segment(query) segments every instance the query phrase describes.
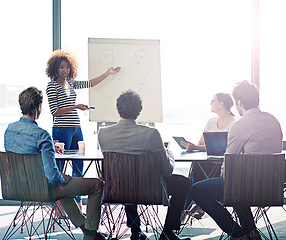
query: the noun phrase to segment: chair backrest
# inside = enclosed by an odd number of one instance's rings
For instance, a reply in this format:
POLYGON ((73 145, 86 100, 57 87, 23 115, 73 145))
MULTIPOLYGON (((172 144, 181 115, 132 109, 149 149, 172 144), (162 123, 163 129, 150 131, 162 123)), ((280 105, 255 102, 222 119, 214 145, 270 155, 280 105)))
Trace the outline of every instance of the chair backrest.
POLYGON ((269 206, 283 206, 283 188, 284 176, 285 154, 261 155, 230 154, 225 154, 224 183, 224 197, 223 204, 226 206, 258 206, 262 207, 269 206))
POLYGON ((284 169, 284 185, 286 185, 286 162, 285 160, 284 169))
POLYGON ((147 204, 158 205, 162 204, 162 188, 160 180, 161 172, 161 162, 157 159, 155 154, 143 155, 135 155, 119 153, 105 152, 104 154, 103 169, 103 177, 105 182, 104 191, 104 203, 147 204))
POLYGON ((48 182, 45 176, 41 156, 41 154, 20 154, 9 152, 0 152, 0 171, 1 177, 2 193, 3 199, 9 200, 30 201, 44 202, 49 200, 48 182))

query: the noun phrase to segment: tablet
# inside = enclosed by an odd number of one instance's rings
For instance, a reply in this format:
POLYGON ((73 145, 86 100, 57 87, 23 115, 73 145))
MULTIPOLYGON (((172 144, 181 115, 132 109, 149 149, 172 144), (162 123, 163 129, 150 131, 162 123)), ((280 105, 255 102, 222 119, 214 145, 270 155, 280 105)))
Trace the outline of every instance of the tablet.
POLYGON ((182 141, 187 142, 184 137, 177 137, 173 136, 174 139, 182 149, 187 149, 182 145, 181 144, 182 141))

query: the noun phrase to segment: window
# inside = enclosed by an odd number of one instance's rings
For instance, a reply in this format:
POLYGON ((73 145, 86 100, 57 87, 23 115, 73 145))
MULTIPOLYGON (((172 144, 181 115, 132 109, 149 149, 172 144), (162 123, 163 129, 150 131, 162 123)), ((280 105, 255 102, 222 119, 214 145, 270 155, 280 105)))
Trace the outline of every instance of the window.
MULTIPOLYGON (((161 65, 164 123, 155 123, 162 134, 164 140, 170 140, 172 135, 183 135, 191 141, 197 142, 208 119, 211 115, 209 103, 215 93, 221 91, 231 92, 235 82, 245 79, 250 80, 251 72, 251 1, 247 0, 235 1, 222 0, 214 1, 210 0, 196 1, 180 0, 175 2, 162 0, 154 1, 148 0, 144 1, 124 0, 97 1, 91 0, 82 1, 72 0, 62 0, 62 49, 71 52, 77 59, 79 63, 79 71, 78 80, 88 79, 87 44, 88 37, 108 38, 159 39, 161 43, 161 65)), ((45 93, 46 86, 49 80, 45 74, 46 63, 52 51, 52 1, 40 2, 36 0, 24 1, 17 0, 12 2, 8 1, 1 3, 1 11, 0 18, 2 25, 1 51, 1 65, 0 80, 1 92, 0 103, 1 117, 0 134, 3 135, 8 123, 17 120, 21 115, 17 101, 18 95, 23 89, 29 86, 36 86, 45 93)), ((90 123, 88 119, 88 111, 80 112, 85 139, 96 139, 94 133, 97 127, 96 123, 90 123)), ((39 125, 51 132, 52 124, 52 117, 48 109, 47 99, 44 93, 44 103, 42 115, 39 120, 39 125)), ((78 102, 88 103, 87 90, 78 93, 78 102)), ((3 147, 3 137, 1 137, 0 146, 3 147)))
MULTIPOLYGON (((0 149, 3 150, 3 138, 4 132, 8 124, 13 121, 17 121, 20 117, 21 113, 18 102, 18 96, 21 91, 27 87, 34 86, 40 89, 45 93, 45 89, 48 82, 48 79, 45 73, 46 63, 52 51, 52 1, 43 1, 33 0, 25 1, 17 0, 15 1, 1 1, 0 8, 1 34, 0 43, 1 57, 0 62, 1 64, 0 79, 0 149)), ((48 109, 46 96, 44 96, 44 103, 42 115, 38 121, 39 125, 51 132, 52 118, 48 109)))
POLYGON ((283 101, 285 97, 286 81, 286 73, 285 69, 286 63, 286 34, 284 30, 284 24, 286 21, 285 11, 286 6, 286 2, 282 0, 269 1, 261 1, 260 16, 260 50, 260 90, 261 108, 263 111, 267 111, 277 117, 280 122, 283 132, 285 132, 286 122, 286 113, 283 108, 283 101))
MULTIPOLYGON (((235 83, 244 79, 251 80, 251 1, 247 0, 239 1, 232 1, 224 0, 214 1, 210 0, 196 1, 180 0, 175 2, 162 0, 154 1, 149 0, 143 1, 126 0, 120 1, 80 1, 62 0, 62 48, 76 56, 79 64, 79 74, 78 79, 88 79, 87 55, 88 51, 88 38, 111 38, 160 39, 161 65, 164 123, 156 123, 164 140, 171 140, 171 136, 180 134, 195 142, 199 140, 208 118, 212 116, 210 112, 210 102, 214 94, 222 91, 231 92, 235 83)), ((88 123, 88 115, 85 111, 81 117, 81 121, 85 123, 84 136, 94 137, 92 129, 96 130, 96 123, 88 123)), ((88 102, 87 94, 81 93, 77 101, 84 103, 88 102)))

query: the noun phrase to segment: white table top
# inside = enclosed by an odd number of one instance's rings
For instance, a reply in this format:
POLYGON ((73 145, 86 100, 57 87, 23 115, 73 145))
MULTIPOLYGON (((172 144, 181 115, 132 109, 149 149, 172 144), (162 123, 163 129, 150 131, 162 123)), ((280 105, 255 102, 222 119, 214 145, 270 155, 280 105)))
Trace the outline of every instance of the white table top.
MULTIPOLYGON (((56 154, 55 156, 57 160, 65 159, 66 160, 82 160, 86 161, 91 160, 103 160, 103 155, 101 151, 100 150, 96 150, 92 151, 91 148, 89 151, 88 149, 84 155, 79 154, 78 151, 74 150, 68 150, 63 154, 56 154)), ((223 157, 217 158, 219 159, 213 158, 208 158, 206 152, 202 152, 196 151, 189 153, 185 151, 174 152, 174 157, 175 161, 180 162, 184 162, 205 161, 222 161, 223 157)))

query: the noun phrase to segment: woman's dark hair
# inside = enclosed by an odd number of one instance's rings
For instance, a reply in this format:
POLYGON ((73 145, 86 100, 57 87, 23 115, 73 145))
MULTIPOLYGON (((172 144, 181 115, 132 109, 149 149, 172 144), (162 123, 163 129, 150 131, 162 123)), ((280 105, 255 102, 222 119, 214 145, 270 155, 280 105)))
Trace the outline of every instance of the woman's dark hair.
POLYGON ((230 109, 233 107, 234 103, 233 99, 229 93, 223 93, 221 92, 214 95, 217 97, 218 101, 223 102, 224 106, 228 112, 229 111, 232 114, 230 109))
POLYGON ((42 91, 39 90, 35 87, 30 87, 20 93, 19 96, 18 102, 19 102, 21 110, 23 115, 27 115, 32 116, 36 111, 39 105, 40 104, 41 104, 43 100, 43 96, 42 91))
POLYGON ((69 53, 59 49, 57 50, 55 50, 50 57, 47 63, 46 73, 49 78, 53 80, 54 80, 57 78, 58 74, 58 70, 60 66, 61 61, 64 60, 70 65, 70 72, 68 78, 69 79, 71 79, 76 78, 78 71, 78 65, 76 60, 74 56, 73 56, 69 53))
POLYGON ((119 114, 120 116, 121 117, 125 119, 133 119, 135 120, 139 115, 142 109, 142 101, 139 95, 135 92, 131 90, 127 90, 129 91, 124 92, 118 97, 116 106, 119 114))
POLYGON ((254 108, 257 108, 259 105, 259 91, 256 85, 248 82, 249 81, 244 80, 242 81, 237 83, 236 86, 235 86, 232 94, 237 104, 238 100, 240 100, 240 101, 246 111, 247 110, 254 108))

